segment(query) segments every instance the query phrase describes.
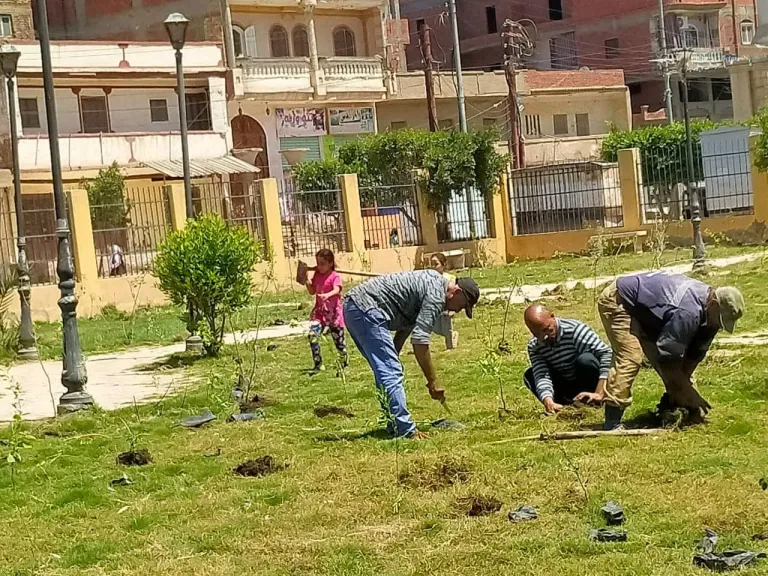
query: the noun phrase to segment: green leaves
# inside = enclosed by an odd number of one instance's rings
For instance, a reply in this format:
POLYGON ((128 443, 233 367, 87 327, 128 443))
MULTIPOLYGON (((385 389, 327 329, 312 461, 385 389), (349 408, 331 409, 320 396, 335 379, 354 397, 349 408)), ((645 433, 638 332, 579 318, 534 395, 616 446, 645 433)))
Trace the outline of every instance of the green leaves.
POLYGON ((125 186, 124 177, 115 161, 107 170, 99 170, 97 177, 92 180, 81 180, 81 186, 87 191, 91 210, 91 214, 94 230, 111 230, 125 228, 129 222, 130 203, 125 200, 125 186))
POLYGON ((196 220, 190 220, 184 229, 170 234, 163 243, 155 263, 155 274, 159 280, 160 289, 177 305, 185 307, 190 303, 206 322, 206 327, 201 331, 207 355, 216 356, 220 350, 227 315, 246 306, 251 299, 252 285, 251 273, 256 263, 261 260, 259 246, 247 228, 240 226, 230 226, 216 214, 208 214, 196 220))
POLYGON ((760 488, 764 491, 768 490, 768 479, 764 477, 760 478, 759 482, 760 488))

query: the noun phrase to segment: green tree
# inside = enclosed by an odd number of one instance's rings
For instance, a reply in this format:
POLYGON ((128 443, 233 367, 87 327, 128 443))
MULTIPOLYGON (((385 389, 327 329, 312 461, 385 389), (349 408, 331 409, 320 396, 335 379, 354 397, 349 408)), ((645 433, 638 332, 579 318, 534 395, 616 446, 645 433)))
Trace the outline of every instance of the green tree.
POLYGON ((124 178, 116 161, 108 169, 99 171, 97 177, 92 180, 81 180, 81 186, 87 191, 91 210, 91 216, 94 230, 109 230, 125 228, 129 223, 130 202, 125 199, 125 183, 124 178))
POLYGON ((252 271, 256 263, 260 261, 262 251, 248 229, 242 226, 229 226, 218 214, 208 214, 198 219, 189 221, 184 229, 171 233, 162 244, 155 265, 155 274, 159 281, 160 288, 175 305, 186 307, 191 304, 202 322, 197 326, 203 338, 206 355, 217 356, 221 348, 227 319, 231 313, 246 306, 250 301, 252 293, 252 271))

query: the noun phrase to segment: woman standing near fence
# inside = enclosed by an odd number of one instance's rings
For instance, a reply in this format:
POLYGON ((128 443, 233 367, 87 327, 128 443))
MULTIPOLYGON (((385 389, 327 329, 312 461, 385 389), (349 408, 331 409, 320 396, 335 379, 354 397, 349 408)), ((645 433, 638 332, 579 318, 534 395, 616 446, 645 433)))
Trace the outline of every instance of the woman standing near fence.
MULTIPOLYGON (((458 332, 454 331, 452 325, 452 318, 454 313, 450 311, 445 311, 437 320, 432 331, 444 337, 446 344, 446 349, 451 350, 458 346, 458 332)), ((441 274, 449 281, 455 280, 455 276, 446 272, 447 258, 443 253, 434 253, 429 260, 432 268, 441 274)))

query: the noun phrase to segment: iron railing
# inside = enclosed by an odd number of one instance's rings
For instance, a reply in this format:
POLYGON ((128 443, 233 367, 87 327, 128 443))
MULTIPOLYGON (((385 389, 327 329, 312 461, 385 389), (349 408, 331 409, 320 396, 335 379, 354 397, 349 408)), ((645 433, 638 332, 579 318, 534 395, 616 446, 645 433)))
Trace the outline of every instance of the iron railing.
POLYGON ((423 244, 422 230, 415 184, 411 183, 397 185, 364 187, 360 189, 361 212, 363 223, 365 249, 370 250, 419 245, 423 244))
POLYGON ((436 221, 438 242, 442 243, 487 238, 492 237, 492 229, 490 215, 490 207, 486 199, 478 189, 470 188, 465 191, 453 193, 451 199, 436 212, 436 221))

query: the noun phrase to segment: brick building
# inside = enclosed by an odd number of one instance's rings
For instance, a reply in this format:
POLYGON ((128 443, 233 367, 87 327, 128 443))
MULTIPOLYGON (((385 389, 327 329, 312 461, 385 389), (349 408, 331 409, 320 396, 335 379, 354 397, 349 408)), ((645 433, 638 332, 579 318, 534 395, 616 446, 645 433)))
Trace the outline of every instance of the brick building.
MULTIPOLYGON (((740 54, 742 47, 751 43, 755 27, 755 0, 665 0, 665 23, 660 26, 658 0, 623 0, 616 2, 599 0, 457 0, 463 65, 467 70, 500 68, 502 61, 502 47, 499 33, 506 18, 531 21, 529 28, 536 39, 535 53, 523 64, 534 69, 622 68, 632 96, 633 111, 638 114, 642 106, 647 105, 653 110, 663 106, 663 83, 658 65, 651 61, 661 56, 661 29, 665 30, 668 47, 679 62, 683 57, 682 48, 686 48, 693 79, 689 88, 692 114, 716 119, 732 117, 729 73, 725 66, 740 54)), ((450 22, 441 15, 445 8, 433 0, 402 0, 401 15, 408 19, 412 31, 424 23, 431 26, 445 51, 445 67, 451 67, 450 22)), ((417 39, 407 52, 409 69, 421 68, 417 39)), ((673 84, 673 100, 677 115, 680 111, 680 87, 675 80, 673 84)))
POLYGON ((34 38, 34 31, 31 4, 30 0, 0 0, 0 40, 11 39, 18 39, 25 40, 34 38))

